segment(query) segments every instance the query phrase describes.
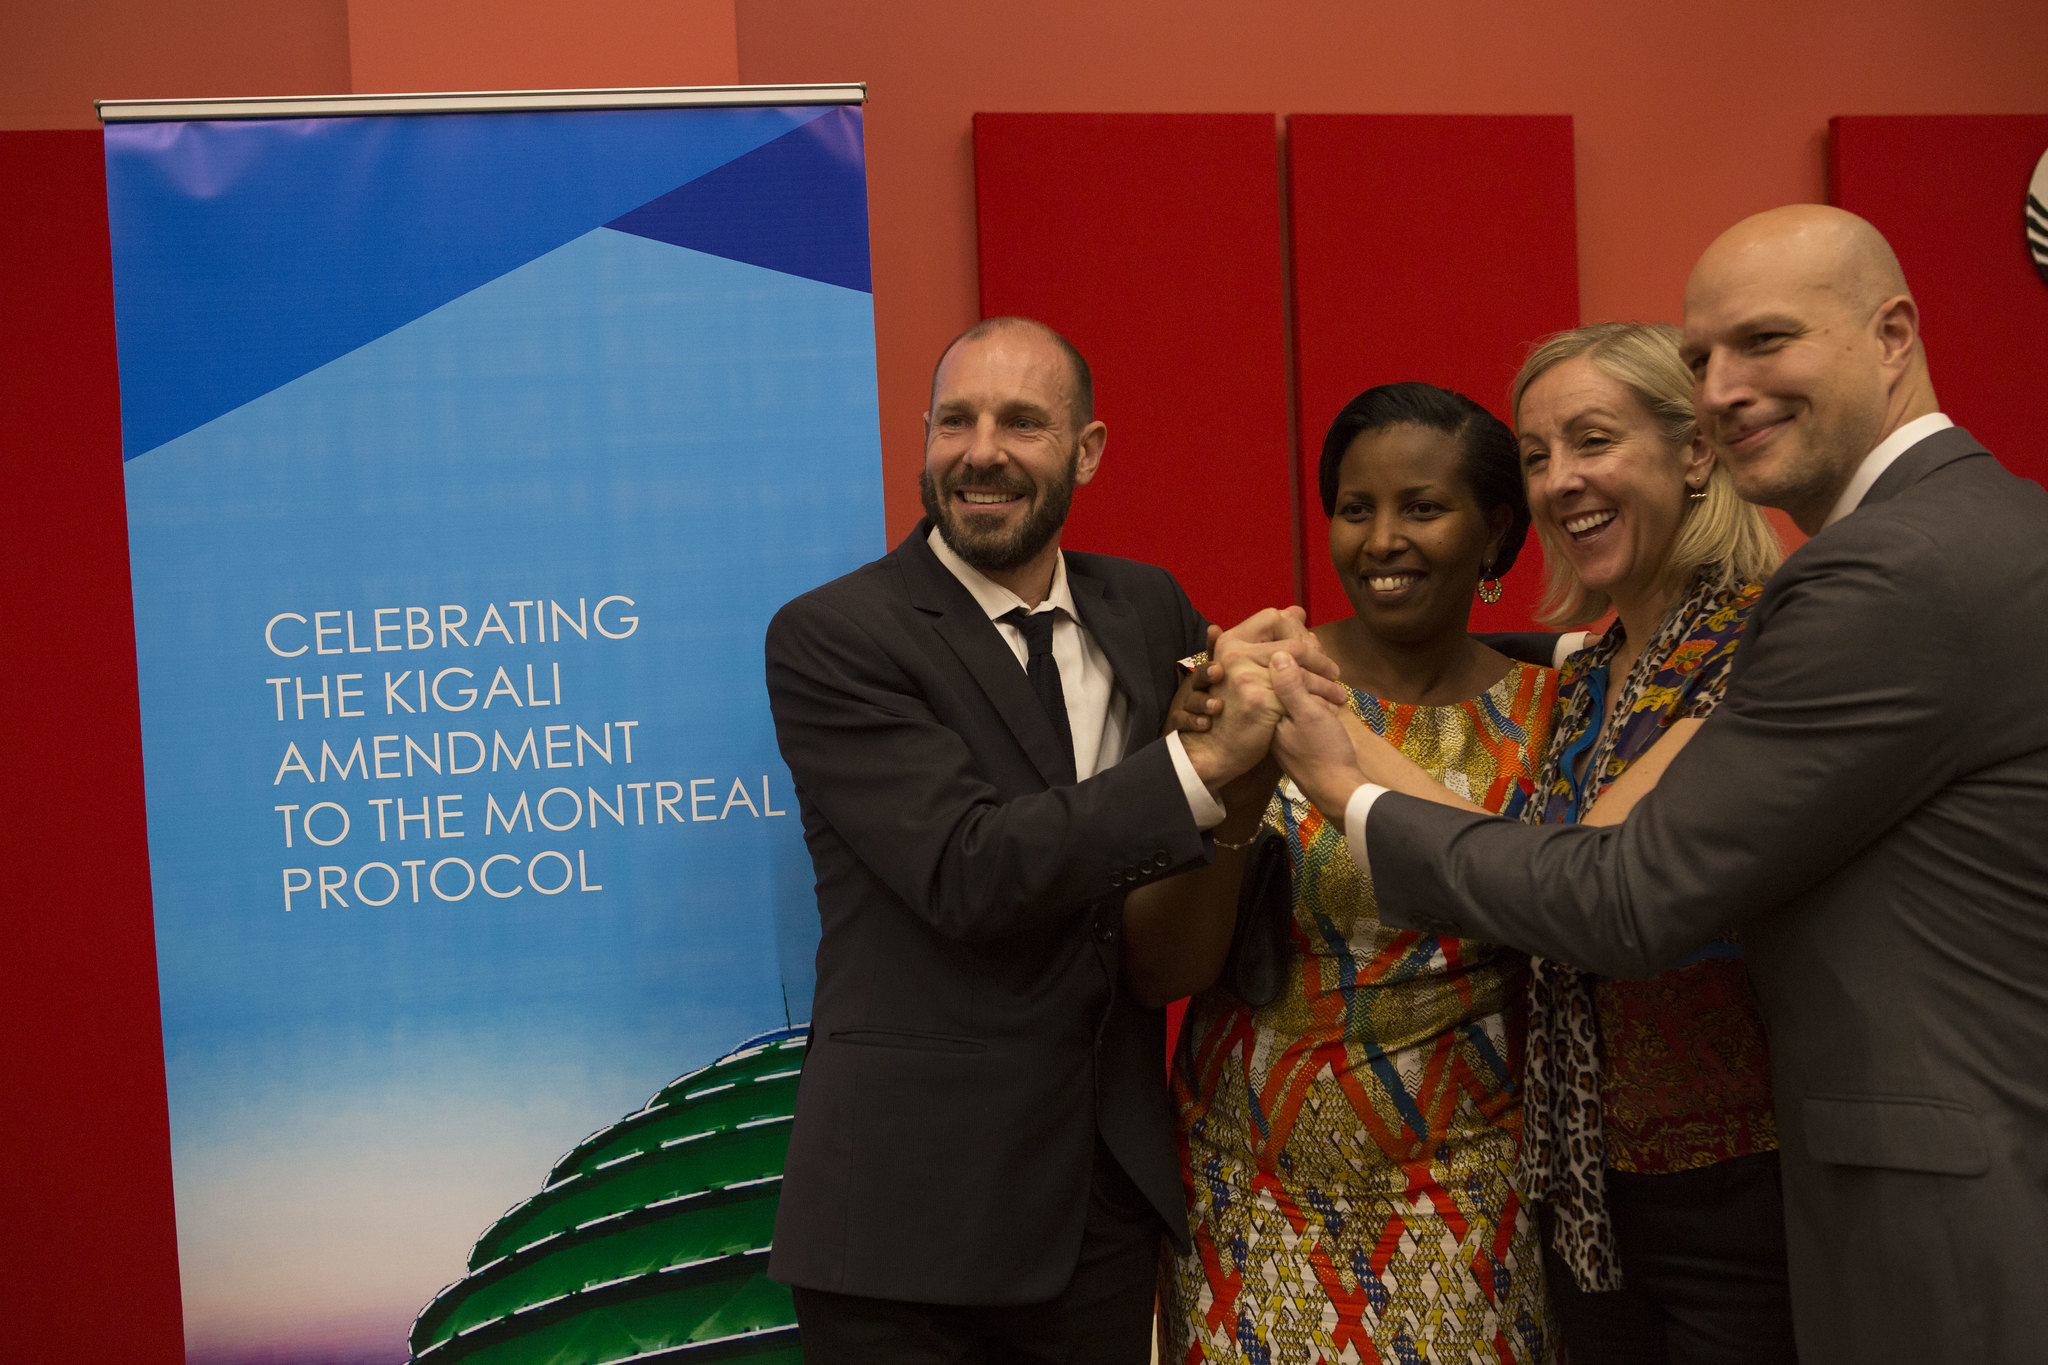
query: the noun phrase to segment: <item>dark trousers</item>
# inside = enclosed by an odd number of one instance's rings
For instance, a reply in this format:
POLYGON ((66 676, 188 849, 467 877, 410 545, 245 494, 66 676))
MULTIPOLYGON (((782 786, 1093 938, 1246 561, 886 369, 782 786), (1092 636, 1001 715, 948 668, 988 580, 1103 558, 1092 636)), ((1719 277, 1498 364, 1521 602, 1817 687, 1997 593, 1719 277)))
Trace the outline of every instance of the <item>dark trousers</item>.
POLYGON ((1079 1261, 1067 1286, 1053 1300, 1033 1305, 967 1306, 891 1301, 792 1287, 806 1365, 1145 1365, 1149 1361, 1161 1219, 1098 1139, 1086 1222, 1079 1261))
POLYGON ((1674 1174, 1607 1173, 1608 1200, 1625 1284, 1619 1291, 1582 1292, 1552 1246, 1552 1220, 1543 1209, 1543 1250, 1555 1321, 1572 1365, 1785 1365, 1796 1361, 1787 1277, 1782 1198, 1777 1153, 1769 1151, 1674 1174))

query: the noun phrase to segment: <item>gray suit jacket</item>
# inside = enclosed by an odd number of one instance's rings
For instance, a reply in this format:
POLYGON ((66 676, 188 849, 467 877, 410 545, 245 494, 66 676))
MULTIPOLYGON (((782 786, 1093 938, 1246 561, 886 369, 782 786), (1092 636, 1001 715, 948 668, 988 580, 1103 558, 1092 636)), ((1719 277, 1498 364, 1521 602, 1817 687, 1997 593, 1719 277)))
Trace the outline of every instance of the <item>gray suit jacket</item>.
POLYGON ((822 922, 813 1017, 770 1264, 775 1278, 811 1288, 885 1299, 983 1305, 1041 1302, 1062 1290, 1078 1262, 1098 1134, 1183 1245, 1187 1229, 1166 1086, 1163 1012, 1136 1006, 1119 988, 1121 905, 1130 887, 1207 861, 1212 847, 1196 826, 1159 729, 1179 678, 1173 662, 1203 647, 1206 625, 1164 569, 1101 556, 1067 552, 1069 583, 1081 621, 1103 650, 1128 705, 1129 754, 1091 779, 1060 786, 1059 741, 1013 653, 971 595, 930 551, 924 522, 891 554, 784 606, 766 635, 767 684, 781 751, 794 776, 822 922))
POLYGON ((1950 429, 1915 444, 1883 474, 1858 510, 1801 547, 1768 583, 1734 662, 1726 700, 1621 828, 1524 827, 1390 794, 1374 804, 1365 833, 1385 923, 1498 941, 1612 976, 1650 975, 1723 930, 1738 929, 1770 1036, 1799 1348, 1803 1362, 2032 1362, 2048 1358, 2048 1295, 2038 1283, 2048 1243, 2048 492, 2003 470, 1964 430, 1950 429))

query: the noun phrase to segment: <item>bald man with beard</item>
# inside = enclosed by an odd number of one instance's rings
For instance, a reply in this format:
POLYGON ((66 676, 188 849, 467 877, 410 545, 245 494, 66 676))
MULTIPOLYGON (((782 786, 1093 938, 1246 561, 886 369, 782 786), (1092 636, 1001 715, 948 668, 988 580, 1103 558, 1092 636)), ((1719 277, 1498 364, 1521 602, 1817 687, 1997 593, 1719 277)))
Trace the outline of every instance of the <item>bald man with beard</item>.
POLYGON ((1790 206, 1743 221, 1708 247, 1687 284, 1684 338, 1701 428, 1747 499, 1784 509, 1811 538, 1768 583, 1734 662, 1725 699, 1621 825, 1526 827, 1383 789, 1374 755, 1357 753, 1282 657, 1271 677, 1289 716, 1275 739, 1285 768, 1373 868, 1386 924, 1509 944, 1609 976, 1649 976, 1730 929, 1739 933, 1770 1036, 1798 1351, 1804 1362, 2034 1362, 2048 1357, 2048 1297, 2037 1284, 2048 1245, 2048 587, 2048 492, 2011 474, 1938 410, 1914 303, 1890 248, 1868 223, 1831 207, 1790 206))

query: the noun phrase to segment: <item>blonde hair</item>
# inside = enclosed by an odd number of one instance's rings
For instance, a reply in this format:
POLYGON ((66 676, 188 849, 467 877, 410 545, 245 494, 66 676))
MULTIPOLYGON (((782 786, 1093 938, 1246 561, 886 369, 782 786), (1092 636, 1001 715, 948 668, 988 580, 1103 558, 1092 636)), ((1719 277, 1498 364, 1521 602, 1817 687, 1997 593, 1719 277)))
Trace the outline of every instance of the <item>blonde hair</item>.
MULTIPOLYGON (((1610 322, 1589 325, 1547 337, 1535 344, 1512 385, 1510 406, 1518 429, 1521 402, 1530 384, 1559 363, 1582 357, 1630 391, 1655 420, 1661 436, 1675 449, 1684 450, 1698 434, 1692 399, 1692 377, 1679 352, 1679 329, 1668 324, 1610 322)), ((1784 559, 1781 541, 1761 510, 1738 497, 1725 465, 1717 459, 1700 498, 1689 499, 1659 578, 1670 590, 1683 592, 1699 575, 1723 589, 1767 579, 1784 559)), ((1599 619, 1611 606, 1607 593, 1585 585, 1573 570, 1557 528, 1540 518, 1534 523, 1543 551, 1547 583, 1538 618, 1551 627, 1580 626, 1599 619)))

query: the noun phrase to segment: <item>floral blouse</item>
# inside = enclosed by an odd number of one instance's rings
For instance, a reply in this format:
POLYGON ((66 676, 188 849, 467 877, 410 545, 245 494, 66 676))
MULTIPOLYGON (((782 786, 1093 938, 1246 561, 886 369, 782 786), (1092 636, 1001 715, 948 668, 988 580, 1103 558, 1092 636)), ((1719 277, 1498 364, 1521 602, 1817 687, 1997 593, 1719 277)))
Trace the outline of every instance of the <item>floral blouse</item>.
MULTIPOLYGON (((1531 1194, 1550 1200, 1559 1216, 1560 1248, 1585 1289, 1613 1288, 1620 1284, 1605 1207, 1603 1168, 1644 1174, 1682 1171, 1777 1147, 1765 1035, 1737 944, 1730 939, 1709 944, 1677 967, 1646 980, 1592 979, 1553 961, 1535 964, 1522 1171, 1531 1194)), ((1539 794, 1523 818, 1533 823, 1572 823, 1679 719, 1705 717, 1719 703, 1741 632, 1762 590, 1758 583, 1723 589, 1701 581, 1669 614, 1630 671, 1603 734, 1609 666, 1625 640, 1619 625, 1565 662, 1560 679, 1560 712, 1550 757, 1538 779, 1539 794)))

